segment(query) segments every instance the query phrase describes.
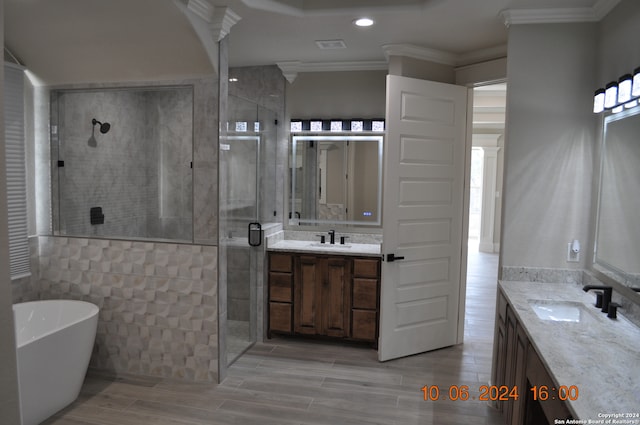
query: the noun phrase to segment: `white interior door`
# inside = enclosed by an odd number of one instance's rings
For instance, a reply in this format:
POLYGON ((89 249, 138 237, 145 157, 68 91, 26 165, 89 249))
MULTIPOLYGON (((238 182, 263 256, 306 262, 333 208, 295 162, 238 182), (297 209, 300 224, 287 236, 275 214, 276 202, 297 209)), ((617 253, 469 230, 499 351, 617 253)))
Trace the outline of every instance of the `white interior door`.
POLYGON ((465 87, 395 76, 387 76, 387 98, 385 156, 383 253, 380 331, 378 356, 381 361, 406 356, 456 344, 463 327, 459 326, 460 300, 461 288, 466 277, 461 272, 463 253, 464 182, 465 176, 467 91, 465 87), (389 261, 388 254, 394 254, 397 260, 389 261))

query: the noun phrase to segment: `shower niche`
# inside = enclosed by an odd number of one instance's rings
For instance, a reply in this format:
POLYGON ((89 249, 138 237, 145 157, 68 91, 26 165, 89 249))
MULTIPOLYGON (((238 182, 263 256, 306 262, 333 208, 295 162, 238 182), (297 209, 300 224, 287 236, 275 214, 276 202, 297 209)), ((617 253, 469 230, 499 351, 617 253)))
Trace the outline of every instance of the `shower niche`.
POLYGON ((139 88, 56 90, 51 92, 52 208, 53 212, 54 234, 72 236, 164 240, 189 242, 193 241, 193 87, 181 86, 139 88))

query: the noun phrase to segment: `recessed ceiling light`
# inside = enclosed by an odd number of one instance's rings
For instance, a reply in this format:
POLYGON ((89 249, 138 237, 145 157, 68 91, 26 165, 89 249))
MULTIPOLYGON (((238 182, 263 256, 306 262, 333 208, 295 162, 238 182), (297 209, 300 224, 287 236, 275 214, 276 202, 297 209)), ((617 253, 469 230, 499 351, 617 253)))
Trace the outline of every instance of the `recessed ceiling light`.
POLYGON ((229 80, 229 82, 237 82, 239 81, 238 78, 232 77, 230 77, 229 80))
POLYGON ((368 18, 360 18, 353 21, 354 25, 361 27, 368 27, 373 25, 374 23, 374 21, 372 19, 368 18))

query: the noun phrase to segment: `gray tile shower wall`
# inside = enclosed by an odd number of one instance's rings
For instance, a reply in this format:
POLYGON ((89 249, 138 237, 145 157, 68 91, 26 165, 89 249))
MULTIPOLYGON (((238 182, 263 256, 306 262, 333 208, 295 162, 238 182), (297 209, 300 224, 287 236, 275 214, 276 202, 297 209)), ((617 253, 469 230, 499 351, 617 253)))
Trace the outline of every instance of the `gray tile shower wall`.
POLYGON ((59 158, 65 161, 65 166, 57 169, 60 179, 60 229, 64 234, 121 237, 147 237, 168 239, 191 240, 191 173, 193 114, 192 89, 188 86, 167 88, 114 90, 84 90, 61 92, 57 95, 59 158), (106 218, 103 224, 90 224, 89 212, 92 207, 101 207, 106 218), (111 123, 110 131, 103 135, 92 123, 92 118, 111 123))
MULTIPOLYGON (((43 182, 42 187, 51 188, 38 194, 38 216, 43 215, 38 231, 42 234, 61 231, 69 219, 60 216, 61 206, 57 195, 61 189, 58 180, 58 169, 56 161, 62 159, 63 147, 58 145, 75 141, 74 146, 92 153, 97 149, 108 149, 106 136, 113 137, 119 125, 122 132, 133 118, 143 118, 140 113, 171 120, 159 123, 155 136, 167 136, 171 138, 181 138, 193 129, 193 182, 182 181, 180 191, 172 194, 163 205, 166 213, 163 218, 149 223, 152 231, 160 229, 166 233, 155 238, 171 238, 178 232, 192 227, 186 221, 192 221, 193 243, 216 245, 218 240, 218 75, 199 78, 162 81, 150 81, 115 83, 75 84, 49 88, 51 95, 50 109, 52 126, 56 127, 64 118, 65 112, 59 106, 60 90, 79 93, 92 91, 91 109, 75 109, 74 115, 84 127, 70 135, 48 134, 49 120, 38 123, 44 132, 39 139, 39 146, 52 166, 51 182, 43 182), (188 90, 192 100, 192 123, 183 119, 186 108, 180 109, 177 114, 170 111, 186 103, 184 98, 174 99, 161 95, 155 99, 138 98, 140 109, 133 107, 125 102, 120 106, 106 100, 110 99, 92 96, 97 93, 104 97, 105 92, 117 92, 126 97, 127 91, 114 89, 133 89, 139 93, 151 88, 175 87, 188 90), (102 111, 105 115, 104 120, 111 120, 112 128, 104 137, 96 130, 96 147, 88 146, 88 138, 91 134, 91 119, 102 111), (178 211, 175 207, 176 196, 184 197, 193 192, 192 203, 187 200, 178 211), (161 101, 160 110, 144 110, 146 101, 161 101), (177 216, 185 208, 191 209, 192 204, 194 210, 187 215, 177 216), (107 103, 92 103, 101 99, 107 103), (179 100, 179 105, 173 100, 179 100)), ((125 131, 125 138, 131 142, 115 153, 126 151, 126 161, 134 155, 129 151, 141 149, 142 136, 134 137, 125 131)), ((72 204, 68 209, 71 214, 83 214, 84 220, 88 218, 88 210, 72 204)), ((123 231, 136 224, 133 218, 120 221, 123 231)), ((146 206, 139 205, 139 222, 146 222, 146 206)), ((93 168, 87 166, 90 177, 79 182, 95 184, 93 168)), ((100 237, 98 233, 73 233, 66 231, 67 235, 100 237)), ((191 175, 190 158, 182 169, 186 175, 191 175)), ((176 182, 175 178, 185 178, 181 175, 167 175, 165 181, 176 182)), ((139 172, 141 180, 143 170, 136 165, 131 172, 139 172)), ((132 198, 123 188, 119 193, 132 198)), ((127 187, 128 193, 133 193, 137 188, 127 187)), ((129 205, 134 205, 143 198, 137 198, 129 205)), ((154 205, 160 205, 156 195, 154 205)), ((72 161, 82 167, 81 161, 72 161)), ((90 154, 87 161, 95 160, 90 154)), ((102 180, 110 181, 106 175, 102 180)), ((140 187, 145 187, 145 179, 140 187)), ((71 155, 77 155, 75 150, 71 155)), ((160 180, 156 179, 155 186, 160 180)), ((153 97, 151 91, 148 96, 153 97)))
POLYGON ((98 330, 90 367, 116 373, 128 373, 194 380, 216 381, 218 372, 217 247, 213 246, 58 237, 40 237, 40 275, 38 290, 40 298, 67 298, 87 300, 100 306, 98 330))
POLYGON ((252 248, 246 245, 242 246, 227 246, 227 253, 228 258, 227 267, 227 318, 230 320, 244 321, 249 322, 250 318, 251 298, 249 283, 251 278, 251 252, 252 248))

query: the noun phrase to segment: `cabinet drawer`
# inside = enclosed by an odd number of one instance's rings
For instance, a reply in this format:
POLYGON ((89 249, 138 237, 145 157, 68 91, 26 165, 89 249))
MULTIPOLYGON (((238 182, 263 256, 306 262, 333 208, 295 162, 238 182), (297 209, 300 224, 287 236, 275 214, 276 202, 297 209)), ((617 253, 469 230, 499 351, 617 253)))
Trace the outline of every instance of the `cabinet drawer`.
POLYGON ((269 331, 291 333, 292 331, 292 305, 287 303, 271 302, 269 304, 269 331))
POLYGON ((377 316, 376 311, 352 309, 352 321, 351 338, 354 339, 374 342, 376 338, 377 320, 377 316))
POLYGON ((379 274, 379 259, 353 259, 353 271, 355 277, 372 278, 378 278, 379 274))
POLYGON ((269 275, 269 301, 286 302, 292 302, 292 274, 288 273, 270 272, 269 275))
POLYGON ((269 258, 269 269, 270 271, 290 273, 293 271, 293 256, 290 254, 285 254, 275 253, 271 252, 269 258))
POLYGON ((375 310, 377 306, 377 287, 378 279, 373 279, 353 278, 353 295, 352 306, 356 309, 368 309, 375 310))

